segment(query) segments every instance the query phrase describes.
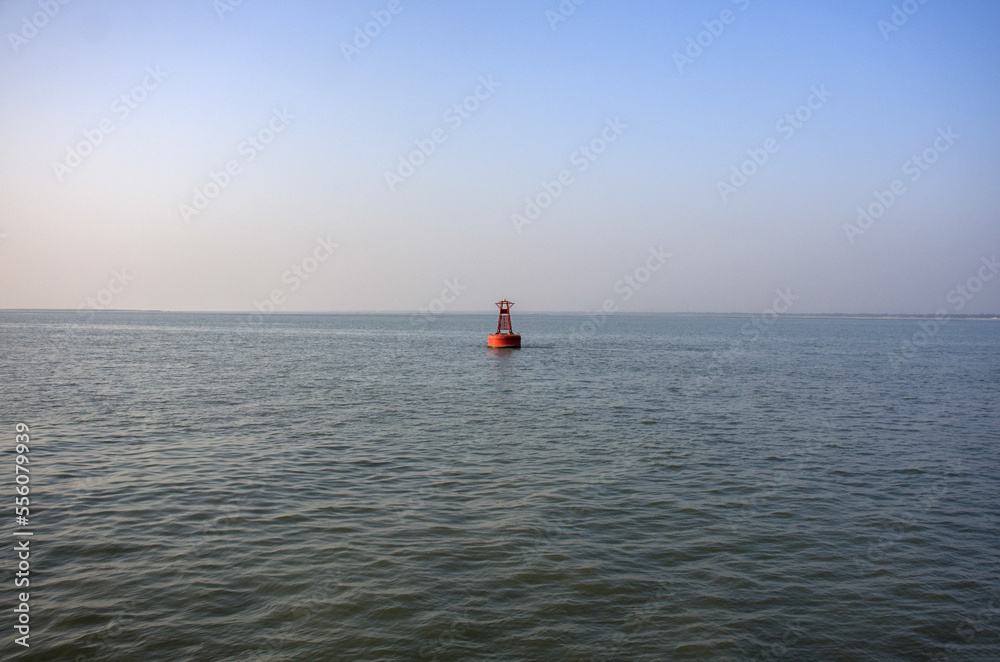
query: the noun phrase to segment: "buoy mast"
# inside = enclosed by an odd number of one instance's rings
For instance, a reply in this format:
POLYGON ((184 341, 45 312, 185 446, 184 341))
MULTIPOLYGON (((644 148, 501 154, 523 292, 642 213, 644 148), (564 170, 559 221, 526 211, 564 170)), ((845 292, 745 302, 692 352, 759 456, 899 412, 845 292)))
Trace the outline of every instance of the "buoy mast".
POLYGON ((521 335, 513 333, 510 317, 510 308, 514 303, 504 299, 496 303, 500 310, 496 332, 488 336, 488 346, 493 347, 508 347, 519 348, 521 345, 521 335))

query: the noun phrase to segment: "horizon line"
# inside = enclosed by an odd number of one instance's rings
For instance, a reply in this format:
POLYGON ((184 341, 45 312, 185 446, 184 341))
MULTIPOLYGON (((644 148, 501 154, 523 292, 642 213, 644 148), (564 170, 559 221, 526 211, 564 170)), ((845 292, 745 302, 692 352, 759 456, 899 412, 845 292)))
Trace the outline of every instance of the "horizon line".
MULTIPOLYGON (((958 313, 941 315, 937 313, 839 313, 833 312, 797 313, 741 312, 737 311, 717 312, 693 311, 561 311, 528 310, 520 311, 519 315, 562 315, 611 317, 648 316, 727 317, 820 318, 866 318, 899 319, 917 318, 962 319, 979 318, 1000 319, 1000 312, 984 313, 958 313)), ((419 315, 431 317, 496 314, 492 311, 455 311, 429 312, 425 310, 332 310, 328 311, 298 310, 261 312, 253 310, 198 310, 83 308, 72 309, 58 308, 0 308, 0 313, 43 313, 47 312, 62 313, 70 312, 83 313, 141 313, 251 315, 274 316, 287 315, 419 315)))

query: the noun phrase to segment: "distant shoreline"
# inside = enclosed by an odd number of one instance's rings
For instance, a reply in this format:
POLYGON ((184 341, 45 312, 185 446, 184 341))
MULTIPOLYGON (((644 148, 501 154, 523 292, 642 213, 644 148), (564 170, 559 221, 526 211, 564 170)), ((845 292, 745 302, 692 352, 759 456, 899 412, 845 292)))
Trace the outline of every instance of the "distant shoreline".
MULTIPOLYGON (((963 315, 950 315, 938 316, 934 314, 852 314, 818 313, 816 314, 777 314, 773 317, 788 319, 845 319, 868 320, 923 320, 927 319, 954 320, 1000 321, 1000 316, 993 314, 963 315)), ((662 313, 664 315, 698 317, 751 318, 761 316, 761 314, 739 313, 662 313)))
MULTIPOLYGON (((733 318, 742 319, 762 317, 785 319, 842 319, 865 320, 916 320, 937 319, 941 320, 1000 321, 1000 314, 974 314, 964 315, 956 314, 939 316, 932 313, 922 314, 917 313, 905 314, 822 313, 776 314, 731 312, 723 313, 699 312, 615 312, 611 313, 580 311, 521 311, 521 316, 542 315, 622 317, 674 317, 697 318, 733 318)), ((255 311, 188 311, 109 309, 102 310, 86 309, 0 309, 0 313, 141 313, 174 314, 232 315, 261 314, 255 311)), ((278 311, 267 313, 267 316, 317 315, 384 315, 405 316, 418 315, 420 311, 278 311)), ((436 314, 435 316, 492 315, 491 311, 455 311, 436 314)))

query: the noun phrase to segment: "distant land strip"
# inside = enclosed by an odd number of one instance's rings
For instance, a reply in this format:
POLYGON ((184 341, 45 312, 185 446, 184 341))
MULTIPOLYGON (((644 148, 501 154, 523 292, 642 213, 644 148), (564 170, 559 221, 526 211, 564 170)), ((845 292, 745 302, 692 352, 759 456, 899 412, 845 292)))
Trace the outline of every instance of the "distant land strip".
MULTIPOLYGON (((708 312, 660 312, 640 311, 634 312, 618 311, 600 314, 607 317, 672 317, 707 318, 754 318, 763 316, 785 319, 848 319, 871 320, 919 320, 930 319, 953 320, 1000 321, 1000 313, 964 314, 904 313, 898 314, 868 313, 772 313, 726 312, 722 313, 708 312)), ((84 313, 88 314, 119 313, 196 314, 244 315, 256 312, 247 310, 203 310, 117 309, 33 309, 12 308, 0 309, 0 313, 84 313)), ((266 316, 323 315, 412 315, 418 312, 411 310, 392 310, 294 311, 269 311, 266 316)), ((519 313, 524 316, 537 315, 574 316, 595 315, 593 311, 528 311, 519 313)), ((494 313, 484 310, 471 311, 451 311, 436 314, 442 316, 481 315, 494 313)))

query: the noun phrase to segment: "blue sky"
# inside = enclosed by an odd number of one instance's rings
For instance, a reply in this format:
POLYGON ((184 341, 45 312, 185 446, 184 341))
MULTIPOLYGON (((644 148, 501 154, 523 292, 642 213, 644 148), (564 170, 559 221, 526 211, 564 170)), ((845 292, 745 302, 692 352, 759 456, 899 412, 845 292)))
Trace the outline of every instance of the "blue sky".
POLYGON ((790 312, 958 313, 948 296, 959 286, 980 284, 959 312, 1000 311, 1000 279, 982 266, 1000 252, 1000 73, 1000 5, 994 2, 680 2, 343 2, 164 2, 8 0, 0 5, 1 123, 0 307, 204 310, 415 310, 430 306, 451 282, 446 311, 489 311, 504 296, 524 311, 593 311, 609 298, 620 311, 762 312, 781 290, 798 296, 790 312), (670 257, 647 272, 651 250, 670 257), (882 213, 858 226, 858 208, 882 213))

